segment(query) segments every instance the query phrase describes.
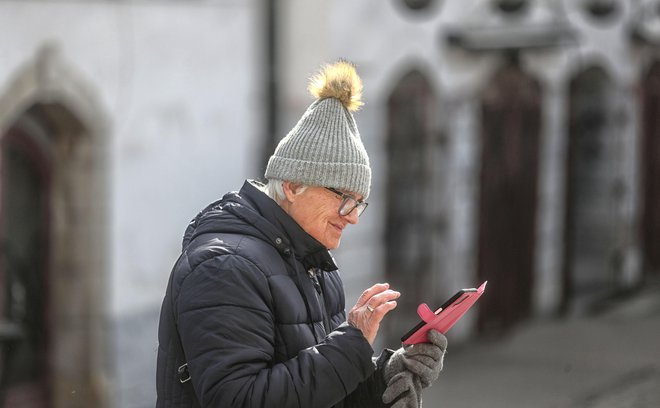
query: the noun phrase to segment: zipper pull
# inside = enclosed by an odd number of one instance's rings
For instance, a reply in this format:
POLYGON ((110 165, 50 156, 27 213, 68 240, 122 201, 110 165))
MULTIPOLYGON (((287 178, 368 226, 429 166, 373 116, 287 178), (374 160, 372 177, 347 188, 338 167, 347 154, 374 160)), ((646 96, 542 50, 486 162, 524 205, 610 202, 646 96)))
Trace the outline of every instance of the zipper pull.
POLYGON ((317 274, 314 270, 314 268, 310 268, 307 272, 309 277, 312 281, 314 287, 319 295, 322 293, 322 289, 318 280, 317 274))

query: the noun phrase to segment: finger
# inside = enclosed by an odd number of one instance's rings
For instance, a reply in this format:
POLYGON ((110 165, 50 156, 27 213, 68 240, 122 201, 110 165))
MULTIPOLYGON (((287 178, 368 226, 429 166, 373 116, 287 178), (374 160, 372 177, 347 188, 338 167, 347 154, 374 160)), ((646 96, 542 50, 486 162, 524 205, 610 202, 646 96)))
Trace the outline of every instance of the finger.
POLYGON ((421 379, 425 379, 434 377, 434 371, 433 366, 428 366, 419 361, 415 360, 410 360, 404 359, 403 363, 407 370, 421 379))
POLYGON ((393 300, 397 299, 401 296, 400 292, 389 289, 374 295, 365 303, 373 308, 374 308, 383 303, 393 300))
POLYGON ((404 398, 399 399, 396 403, 391 406, 391 408, 416 408, 418 407, 417 398, 415 394, 414 396, 412 392, 407 394, 403 397, 404 398))
POLYGON ((406 382, 406 391, 400 394, 391 408, 418 408, 422 405, 419 396, 420 386, 413 376, 409 373, 405 373, 402 380, 406 382))
MULTIPOLYGON (((385 291, 373 296, 366 302, 365 306, 367 310, 372 313, 380 306, 396 299, 400 297, 400 293, 396 291, 390 290, 389 289, 385 291)), ((386 312, 392 309, 387 308, 386 312)))
POLYGON ((397 307, 397 301, 390 301, 380 305, 373 309, 371 313, 371 317, 370 321, 373 321, 373 323, 378 324, 381 322, 385 315, 397 307))
POLYGON ((386 388, 382 395, 382 400, 385 404, 389 404, 396 399, 399 395, 406 391, 402 387, 402 385, 398 385, 398 381, 394 381, 394 376, 386 388))
POLYGON ((437 361, 444 355, 444 350, 437 346, 429 343, 419 343, 410 348, 406 349, 405 356, 410 357, 418 355, 428 356, 437 361))
POLYGON ((435 362, 428 360, 428 357, 423 357, 427 359, 425 362, 414 359, 403 359, 402 362, 406 369, 415 375, 415 378, 419 379, 424 389, 436 381, 443 367, 443 363, 442 360, 435 362))
POLYGON ((364 291, 358 299, 355 306, 360 307, 364 306, 368 300, 372 298, 376 294, 381 293, 389 288, 389 283, 380 283, 372 286, 364 291))
POLYGON ((438 364, 439 360, 436 360, 428 356, 422 355, 415 355, 408 357, 403 356, 402 360, 404 363, 415 364, 420 364, 433 370, 438 364))
POLYGON ((389 382, 385 391, 382 396, 383 403, 389 404, 401 395, 405 393, 410 391, 413 387, 412 376, 409 372, 404 371, 397 374, 392 377, 389 382))
POLYGON ((447 347, 447 339, 443 334, 438 331, 434 329, 432 329, 427 332, 427 337, 430 343, 434 344, 435 345, 440 348, 443 352, 443 354, 447 347))

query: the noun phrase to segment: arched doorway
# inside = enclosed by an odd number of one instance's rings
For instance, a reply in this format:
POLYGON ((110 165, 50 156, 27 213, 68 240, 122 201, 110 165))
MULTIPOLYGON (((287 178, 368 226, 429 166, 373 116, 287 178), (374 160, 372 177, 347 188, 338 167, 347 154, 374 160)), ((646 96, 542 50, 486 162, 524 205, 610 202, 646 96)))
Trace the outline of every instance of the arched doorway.
POLYGON ((480 181, 478 254, 478 274, 480 281, 489 280, 489 293, 480 300, 481 312, 478 319, 478 327, 481 332, 498 332, 508 328, 529 314, 531 305, 532 276, 534 269, 535 234, 537 199, 537 181, 541 116, 541 91, 538 82, 521 70, 514 60, 496 72, 481 96, 481 137, 482 147, 480 181))
POLYGON ((24 65, 0 95, 0 172, 0 243, 0 299, 2 318, 11 319, 8 329, 17 328, 7 336, 0 335, 0 357, 18 346, 9 344, 23 338, 22 350, 30 350, 20 361, 30 361, 31 366, 40 365, 40 375, 21 374, 14 367, 18 364, 13 360, 0 359, 0 402, 15 408, 61 408, 107 407, 111 403, 108 384, 110 366, 108 356, 107 236, 107 138, 106 121, 92 87, 77 74, 52 44, 40 49, 33 60, 24 65), (15 255, 5 248, 29 248, 31 273, 25 274, 15 255), (24 298, 25 310, 23 316, 32 316, 29 321, 7 308, 7 301, 19 305, 24 298), (24 281, 23 286, 10 285, 4 278, 9 276, 16 281, 24 281), (29 341, 30 331, 39 333, 40 341, 29 341), (26 213, 37 213, 39 207, 44 215, 28 217, 26 213), (31 398, 22 398, 28 389, 31 398))
POLYGON ((615 288, 617 276, 621 273, 623 255, 617 242, 622 233, 622 222, 617 212, 617 205, 623 189, 618 169, 621 142, 618 127, 613 125, 615 99, 613 85, 607 73, 596 65, 580 72, 570 82, 569 100, 566 199, 564 290, 563 311, 582 312, 596 301, 608 296, 615 288))
POLYGON ((642 107, 643 111, 642 124, 642 145, 641 150, 642 172, 642 216, 641 229, 644 266, 646 271, 657 276, 660 275, 660 61, 652 64, 642 82, 642 107))
MULTIPOLYGON (((421 298, 430 303, 440 300, 441 294, 438 282, 444 272, 443 262, 446 249, 447 209, 445 193, 447 156, 444 137, 439 128, 437 105, 428 80, 423 74, 415 70, 408 73, 397 83, 388 100, 387 164, 388 168, 386 192, 385 273, 389 282, 407 296, 400 298, 399 308, 414 313, 421 298)), ((387 321, 393 342, 410 328, 410 315, 402 315, 401 321, 394 316, 387 321)))
POLYGON ((100 286, 103 276, 99 244, 103 223, 98 206, 99 164, 88 129, 62 104, 37 102, 20 114, 0 137, 2 145, 0 190, 2 207, 0 211, 1 267, 0 295, 3 299, 2 318, 13 331, 2 342, 0 406, 17 408, 76 407, 103 406, 99 384, 94 382, 102 374, 96 371, 100 344, 97 330, 103 323, 100 286))

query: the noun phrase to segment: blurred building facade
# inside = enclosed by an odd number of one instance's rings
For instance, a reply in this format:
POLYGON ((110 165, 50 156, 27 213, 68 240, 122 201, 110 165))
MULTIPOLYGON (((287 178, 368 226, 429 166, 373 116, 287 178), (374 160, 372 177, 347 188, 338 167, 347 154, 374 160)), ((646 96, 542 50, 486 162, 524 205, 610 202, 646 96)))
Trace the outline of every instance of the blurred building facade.
POLYGON ((370 208, 357 227, 348 230, 336 255, 342 268, 350 307, 362 290, 376 281, 388 280, 405 295, 383 329, 382 346, 396 346, 398 336, 416 320, 414 312, 419 301, 435 305, 457 289, 489 280, 488 292, 476 310, 451 332, 454 342, 483 334, 507 332, 526 319, 583 313, 599 300, 637 288, 660 270, 660 6, 657 0, 374 0, 355 2, 347 0, 37 1, 0 1, 0 147, 0 398, 10 407, 151 407, 154 402, 157 317, 171 265, 178 254, 182 230, 196 212, 224 192, 239 188, 244 178, 260 178, 273 146, 295 123, 311 100, 305 91, 307 79, 322 63, 345 57, 356 64, 365 84, 365 106, 356 116, 374 171, 370 208))

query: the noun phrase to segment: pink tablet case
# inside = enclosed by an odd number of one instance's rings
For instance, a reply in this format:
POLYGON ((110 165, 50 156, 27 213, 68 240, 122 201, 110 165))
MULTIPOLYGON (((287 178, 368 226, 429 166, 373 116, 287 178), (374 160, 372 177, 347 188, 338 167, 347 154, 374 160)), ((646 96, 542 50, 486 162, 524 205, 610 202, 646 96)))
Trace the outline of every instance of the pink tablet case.
POLYGON ((467 292, 462 295, 446 309, 441 311, 432 312, 426 304, 420 304, 417 309, 417 313, 426 324, 402 343, 406 344, 414 344, 428 342, 427 337, 427 332, 432 328, 444 334, 459 320, 462 316, 479 298, 484 293, 487 281, 480 285, 476 292, 467 292))

